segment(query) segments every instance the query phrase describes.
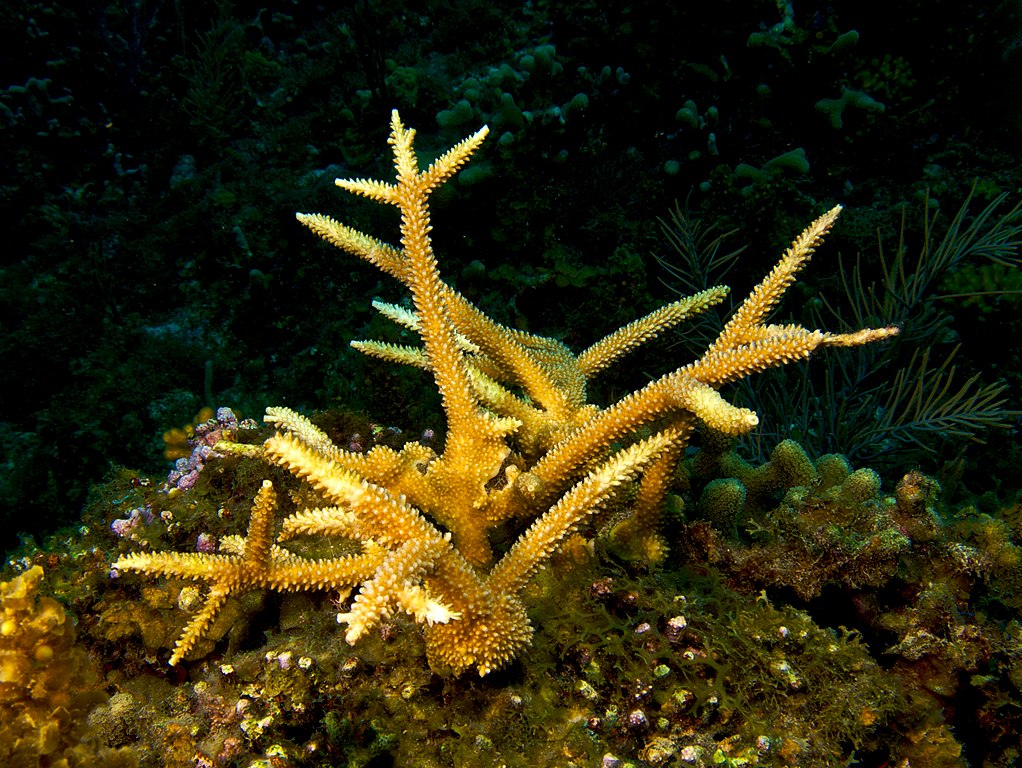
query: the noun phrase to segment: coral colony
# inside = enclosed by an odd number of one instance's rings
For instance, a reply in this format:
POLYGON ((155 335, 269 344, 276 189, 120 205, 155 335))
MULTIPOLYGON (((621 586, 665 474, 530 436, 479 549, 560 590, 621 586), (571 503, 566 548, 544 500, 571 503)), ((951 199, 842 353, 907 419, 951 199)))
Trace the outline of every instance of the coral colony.
MULTIPOLYGON (((260 446, 239 444, 226 430, 214 450, 258 456, 303 480, 316 503, 276 523, 277 489, 266 479, 256 495, 246 537, 224 537, 217 553, 139 552, 119 557, 114 569, 208 582, 208 590, 169 658, 173 666, 188 655, 230 597, 251 590, 336 590, 350 598, 338 618, 351 645, 391 615, 405 613, 422 626, 431 667, 456 674, 472 669, 482 676, 509 663, 530 643, 533 633, 522 590, 570 539, 583 522, 607 508, 628 486, 630 512, 610 533, 618 550, 648 561, 662 561, 667 546, 657 527, 673 469, 698 422, 727 435, 746 434, 759 423, 755 412, 729 404, 716 390, 761 370, 804 359, 820 347, 854 346, 888 338, 899 332, 893 326, 837 335, 796 325, 768 325, 765 320, 839 215, 837 206, 808 226, 738 309, 700 359, 667 374, 605 408, 587 402, 587 383, 630 351, 683 320, 725 299, 727 287, 714 287, 672 303, 623 327, 577 355, 556 340, 499 326, 441 279, 430 241, 430 195, 463 167, 488 134, 485 126, 420 170, 413 145, 415 133, 393 112, 390 137, 396 174, 393 182, 363 179, 337 180, 340 188, 401 210, 400 246, 393 246, 320 214, 298 214, 298 219, 325 240, 361 258, 400 281, 410 290, 414 311, 379 303, 377 310, 420 336, 421 347, 362 341, 352 343, 363 353, 429 371, 441 395, 447 431, 439 454, 427 441, 409 441, 399 450, 379 445, 365 452, 337 446, 306 418, 286 408, 269 408, 264 419, 278 431, 260 446), (286 545, 299 536, 347 540, 357 548, 349 554, 331 557, 301 556, 286 545), (511 521, 522 531, 512 545, 495 550, 491 534, 511 521)), ((185 465, 179 483, 196 468, 185 465)))

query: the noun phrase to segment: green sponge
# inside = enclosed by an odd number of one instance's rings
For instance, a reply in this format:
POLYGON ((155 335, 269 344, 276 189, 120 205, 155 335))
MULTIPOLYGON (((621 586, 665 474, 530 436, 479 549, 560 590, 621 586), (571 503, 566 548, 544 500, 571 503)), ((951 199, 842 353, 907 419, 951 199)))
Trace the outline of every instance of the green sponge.
POLYGON ((438 125, 443 128, 452 128, 457 127, 469 122, 473 119, 473 108, 467 100, 462 99, 449 109, 440 111, 436 117, 438 125))
POLYGON ((746 500, 746 487, 736 478, 718 478, 708 483, 703 490, 698 503, 698 511, 700 516, 708 521, 713 528, 721 534, 731 538, 737 538, 738 533, 737 528, 746 500))
POLYGON ((836 129, 843 128, 843 114, 846 108, 851 106, 872 112, 881 113, 885 111, 886 106, 863 92, 844 87, 840 99, 822 99, 815 104, 817 110, 827 115, 831 124, 836 129))

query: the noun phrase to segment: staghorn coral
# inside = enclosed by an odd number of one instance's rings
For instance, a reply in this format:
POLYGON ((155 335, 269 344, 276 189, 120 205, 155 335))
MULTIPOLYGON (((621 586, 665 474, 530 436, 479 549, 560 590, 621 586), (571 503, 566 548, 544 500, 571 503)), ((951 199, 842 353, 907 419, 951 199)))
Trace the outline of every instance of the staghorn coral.
POLYGON ((395 183, 361 179, 336 181, 339 187, 401 210, 401 248, 394 247, 319 214, 298 214, 299 220, 329 242, 364 259, 408 286, 415 311, 382 304, 378 310, 420 335, 422 348, 356 341, 361 352, 428 370, 439 389, 448 424, 443 453, 414 441, 397 450, 380 446, 364 454, 339 449, 309 420, 285 408, 269 408, 265 419, 279 430, 261 446, 237 446, 236 451, 261 456, 309 483, 322 502, 286 518, 274 544, 276 492, 267 480, 256 495, 246 538, 221 541, 221 553, 130 553, 116 560, 114 568, 210 582, 207 598, 178 641, 169 663, 177 664, 205 634, 230 596, 255 589, 359 591, 337 621, 347 625, 345 639, 352 645, 393 614, 405 613, 423 625, 428 658, 433 668, 459 673, 474 667, 482 676, 510 662, 530 643, 533 632, 523 598, 524 588, 587 519, 605 509, 623 487, 639 480, 632 515, 619 530, 618 544, 655 561, 666 551, 657 527, 671 472, 697 421, 732 436, 747 433, 759 423, 755 412, 730 405, 716 389, 767 368, 806 358, 819 347, 863 345, 898 333, 892 327, 833 334, 792 325, 766 325, 765 320, 836 219, 840 206, 811 223, 731 318, 703 356, 603 409, 586 401, 586 382, 637 346, 693 314, 721 301, 728 290, 717 286, 675 302, 624 327, 577 355, 557 341, 497 325, 441 280, 430 240, 430 194, 463 166, 488 133, 484 127, 420 170, 413 145, 415 135, 393 112, 390 137, 396 173, 395 183), (306 535, 355 541, 357 552, 329 558, 304 557, 280 544, 306 535), (490 535, 501 526, 526 527, 509 549, 495 553, 490 535))

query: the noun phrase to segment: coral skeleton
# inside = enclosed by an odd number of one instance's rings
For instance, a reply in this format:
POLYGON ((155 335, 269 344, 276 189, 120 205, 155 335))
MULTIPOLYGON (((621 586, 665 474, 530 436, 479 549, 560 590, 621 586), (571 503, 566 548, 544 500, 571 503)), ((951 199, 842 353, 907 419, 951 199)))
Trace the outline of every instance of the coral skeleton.
POLYGON ((298 219, 325 240, 388 273, 409 288, 414 312, 379 303, 377 310, 419 335, 421 347, 353 341, 361 352, 429 371, 439 391, 447 421, 442 453, 415 441, 398 450, 379 445, 366 453, 342 450, 307 418, 286 408, 268 408, 265 419, 277 432, 253 452, 312 486, 323 505, 291 514, 276 529, 274 487, 266 480, 254 501, 247 537, 224 540, 219 553, 132 553, 114 562, 115 569, 209 582, 207 601, 188 624, 169 660, 174 665, 187 655, 229 597, 248 590, 338 590, 355 596, 337 620, 346 625, 345 640, 352 645, 388 617, 404 612, 422 626, 431 667, 457 675, 473 667, 482 676, 511 662, 530 642, 533 631, 523 599, 523 588, 587 520, 606 511, 629 485, 630 514, 614 528, 618 547, 653 562, 663 558, 666 546, 660 531, 660 513, 676 463, 697 423, 730 435, 746 434, 759 423, 755 412, 731 405, 717 389, 761 370, 804 359, 820 347, 860 345, 896 335, 894 326, 837 334, 765 321, 840 213, 837 206, 813 221, 738 309, 700 359, 667 374, 604 409, 587 401, 587 382, 632 350, 683 320, 724 300, 728 288, 714 287, 672 303, 616 331, 577 355, 557 340, 514 330, 494 322, 441 279, 430 237, 430 194, 457 173, 488 135, 485 126, 420 170, 413 144, 415 135, 394 111, 389 141, 394 155, 395 180, 344 179, 336 182, 342 189, 400 209, 400 246, 393 246, 320 214, 298 214, 298 219), (304 557, 286 548, 298 536, 345 538, 360 548, 354 554, 329 558, 304 557), (495 552, 493 533, 515 526, 522 532, 510 547, 495 552))

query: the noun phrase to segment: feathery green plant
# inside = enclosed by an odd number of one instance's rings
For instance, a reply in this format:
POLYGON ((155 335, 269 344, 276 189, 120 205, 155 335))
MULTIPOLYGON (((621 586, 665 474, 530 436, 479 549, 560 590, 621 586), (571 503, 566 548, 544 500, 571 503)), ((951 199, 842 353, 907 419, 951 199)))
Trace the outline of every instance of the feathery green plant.
MULTIPOLYGON (((889 255, 880 242, 873 274, 861 254, 849 271, 839 256, 838 266, 845 295, 844 311, 821 298, 815 314, 828 313, 832 319, 813 318, 816 325, 837 324, 844 330, 865 326, 899 325, 903 331, 894 344, 858 349, 847 355, 830 356, 820 375, 811 376, 806 366, 792 366, 757 379, 756 388, 744 387, 740 398, 761 414, 761 428, 749 439, 752 452, 762 455, 783 438, 794 437, 812 453, 843 452, 853 463, 894 464, 914 452, 934 453, 944 438, 980 442, 983 430, 1008 427, 1022 412, 1010 407, 1004 382, 984 383, 979 373, 962 377, 954 361, 960 345, 954 346, 938 365, 931 362, 936 347, 954 339, 950 316, 941 300, 959 298, 965 294, 941 295, 936 288, 959 266, 980 261, 992 262, 1016 270, 1022 262, 1022 201, 1005 211, 1006 193, 996 197, 975 214, 970 214, 971 193, 946 225, 942 225, 940 211, 926 202, 919 248, 909 246, 909 229, 903 214, 898 243, 889 255)), ((740 250, 726 251, 723 242, 731 232, 710 240, 699 222, 676 207, 669 220, 660 221, 678 262, 657 258, 674 278, 684 275, 684 291, 718 282, 724 270, 732 268, 740 250)), ((996 296, 1004 291, 976 291, 968 296, 996 296)))

